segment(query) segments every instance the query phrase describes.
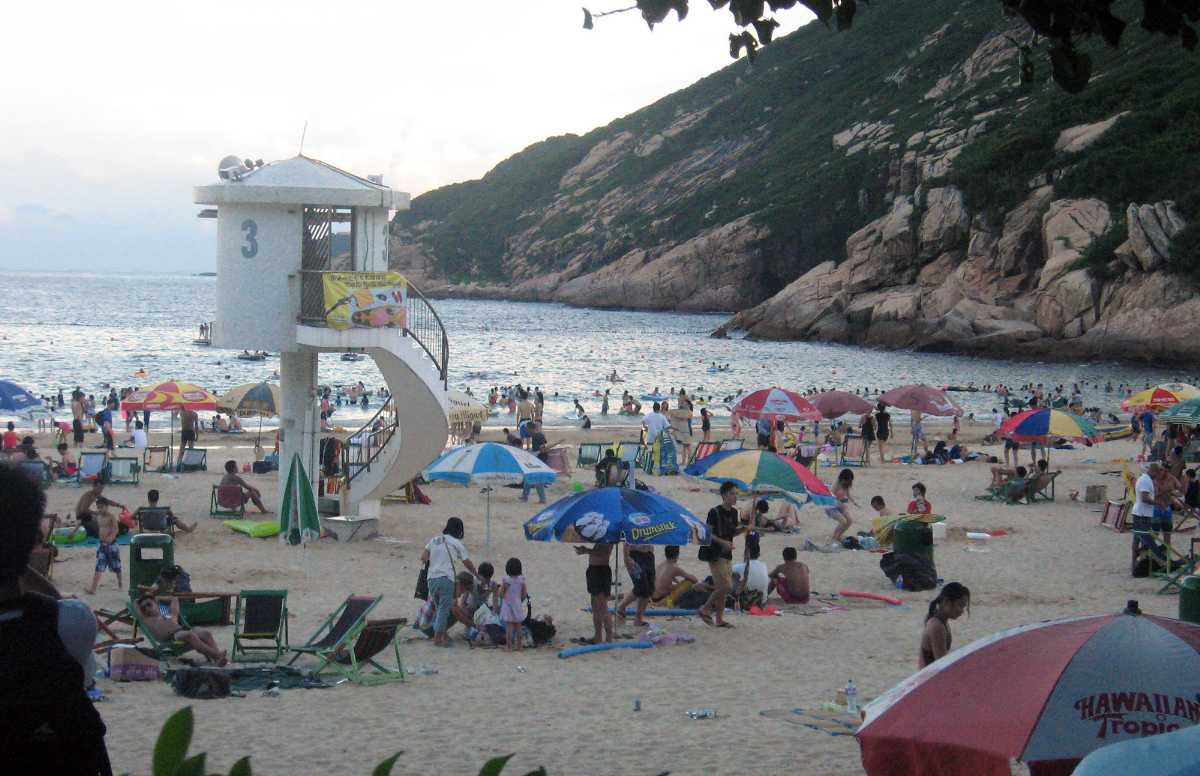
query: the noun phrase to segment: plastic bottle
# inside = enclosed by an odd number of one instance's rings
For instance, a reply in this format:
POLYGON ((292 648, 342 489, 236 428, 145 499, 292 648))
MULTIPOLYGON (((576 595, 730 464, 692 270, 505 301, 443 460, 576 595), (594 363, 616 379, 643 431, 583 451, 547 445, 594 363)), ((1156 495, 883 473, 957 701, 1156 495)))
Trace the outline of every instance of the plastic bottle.
POLYGON ((858 692, 854 682, 852 679, 848 681, 845 692, 846 694, 846 711, 853 714, 858 712, 858 692))
POLYGON ((633 705, 633 711, 638 713, 641 709, 641 703, 640 698, 635 698, 633 705))
POLYGON ((898 589, 903 589, 903 575, 897 575, 895 582, 895 587, 898 589))

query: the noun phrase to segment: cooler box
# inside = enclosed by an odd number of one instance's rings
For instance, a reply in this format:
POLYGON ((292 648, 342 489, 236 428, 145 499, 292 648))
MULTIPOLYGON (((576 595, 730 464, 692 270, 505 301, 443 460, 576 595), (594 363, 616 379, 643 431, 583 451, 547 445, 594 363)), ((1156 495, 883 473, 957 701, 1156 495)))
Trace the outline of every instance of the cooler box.
POLYGON ((934 565, 933 539, 933 531, 929 524, 917 521, 898 521, 895 526, 894 532, 893 551, 898 554, 907 554, 923 556, 934 565))

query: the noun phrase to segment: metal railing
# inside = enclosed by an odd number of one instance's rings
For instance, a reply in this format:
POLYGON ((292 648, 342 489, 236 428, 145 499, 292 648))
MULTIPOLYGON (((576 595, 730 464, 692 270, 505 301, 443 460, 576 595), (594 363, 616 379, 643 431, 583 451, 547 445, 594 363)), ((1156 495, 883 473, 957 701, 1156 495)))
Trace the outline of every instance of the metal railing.
POLYGON ((393 397, 389 396, 380 409, 360 428, 350 436, 342 447, 341 470, 344 478, 343 487, 349 486, 361 473, 368 471, 399 428, 398 419, 393 397))
MULTIPOLYGON (((410 337, 419 345, 434 363, 444 388, 448 387, 448 371, 449 345, 446 330, 434 308, 419 290, 409 284, 407 290, 406 325, 401 331, 402 335, 410 337)), ((302 324, 323 327, 327 326, 323 278, 325 271, 301 270, 301 307, 299 319, 302 324)))

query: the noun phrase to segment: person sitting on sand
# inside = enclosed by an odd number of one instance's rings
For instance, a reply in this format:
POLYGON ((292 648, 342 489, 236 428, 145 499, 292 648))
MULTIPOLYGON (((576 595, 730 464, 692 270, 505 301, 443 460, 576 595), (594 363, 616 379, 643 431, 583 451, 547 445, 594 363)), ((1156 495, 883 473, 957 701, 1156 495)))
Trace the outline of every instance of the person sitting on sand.
POLYGON ((920 643, 918 667, 924 668, 949 653, 952 639, 949 621, 957 618, 970 610, 970 590, 959 582, 949 582, 941 590, 936 598, 930 602, 920 643))
POLYGON ((766 600, 770 586, 770 576, 766 565, 759 559, 761 551, 758 541, 751 539, 758 534, 751 534, 746 537, 745 562, 733 565, 732 574, 734 579, 733 594, 743 610, 755 605, 760 605, 766 600))
POLYGON ((644 614, 656 587, 656 569, 653 545, 637 545, 625 543, 622 548, 623 560, 632 583, 630 592, 617 604, 615 613, 617 623, 624 624, 626 620, 626 608, 636 601, 634 625, 638 627, 645 627, 649 624, 644 620, 644 614))
POLYGON ((869 501, 870 505, 877 513, 882 518, 884 518, 893 516, 893 512, 886 504, 884 499, 880 496, 876 495, 869 501))
POLYGON ((67 443, 62 442, 57 445, 57 450, 59 454, 59 460, 50 462, 52 474, 55 479, 69 478, 75 476, 78 470, 77 460, 70 451, 67 443))
POLYGON ((244 504, 248 501, 252 501, 262 514, 270 513, 263 504, 260 491, 247 483, 237 472, 237 463, 233 460, 227 460, 224 466, 225 473, 220 482, 220 486, 237 485, 242 489, 242 503, 244 504))
POLYGON ((912 487, 913 500, 907 506, 906 513, 911 515, 922 514, 932 514, 933 512, 931 503, 926 498, 927 488, 922 482, 916 482, 912 487))
POLYGON ((486 607, 495 614, 500 610, 497 595, 499 587, 493 580, 494 568, 490 562, 482 562, 477 569, 478 575, 474 576, 469 572, 464 570, 457 573, 458 597, 452 609, 453 619, 469 627, 474 625, 477 611, 482 607, 486 607))
MULTIPOLYGON (((192 533, 196 528, 199 522, 193 522, 190 526, 177 518, 169 507, 166 507, 166 515, 167 525, 172 525, 185 533, 192 533)), ((147 507, 150 509, 159 509, 160 492, 156 489, 150 489, 147 493, 147 507)), ((141 512, 142 508, 139 507, 137 512, 141 512)))
POLYGON ((764 498, 753 502, 741 513, 740 518, 741 523, 755 529, 764 529, 778 531, 787 531, 794 527, 798 528, 800 520, 799 513, 790 502, 783 500, 778 509, 774 518, 769 517, 770 502, 764 498))
POLYGON ((173 603, 171 616, 163 616, 154 595, 144 594, 138 597, 136 604, 143 625, 158 641, 166 643, 178 641, 203 655, 207 660, 220 666, 228 664, 227 653, 218 647, 214 638, 208 630, 183 627, 178 621, 177 600, 173 603))
POLYGON ((655 589, 650 599, 655 603, 661 603, 667 608, 674 608, 676 600, 700 581, 696 577, 682 570, 678 564, 680 552, 680 546, 669 545, 664 548, 664 561, 657 567, 655 575, 655 589))
POLYGON ((804 563, 797 561, 797 552, 795 548, 787 547, 782 550, 783 562, 770 571, 769 578, 768 595, 776 592, 785 604, 803 604, 808 603, 810 595, 810 575, 809 568, 804 563))

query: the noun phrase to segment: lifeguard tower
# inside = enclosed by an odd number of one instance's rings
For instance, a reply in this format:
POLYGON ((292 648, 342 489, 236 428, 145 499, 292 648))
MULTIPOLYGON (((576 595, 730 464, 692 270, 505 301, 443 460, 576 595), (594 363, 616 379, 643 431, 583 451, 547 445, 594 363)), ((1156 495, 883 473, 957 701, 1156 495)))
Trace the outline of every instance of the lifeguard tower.
MULTIPOLYGON (((194 189, 194 202, 215 207, 217 224, 217 314, 209 329, 214 348, 279 352, 281 391, 280 461, 282 473, 297 452, 315 482, 319 468, 318 352, 360 352, 372 356, 385 379, 391 398, 362 428, 350 436, 342 457, 343 484, 338 513, 377 518, 382 498, 408 483, 442 451, 448 434, 447 395, 448 338, 439 317, 427 300, 400 275, 388 272, 388 227, 390 211, 409 208, 409 194, 388 189, 379 177, 364 179, 315 159, 300 156, 267 164, 228 157, 218 165, 219 182, 194 189)), ((278 505, 287 479, 280 476, 278 505)))

